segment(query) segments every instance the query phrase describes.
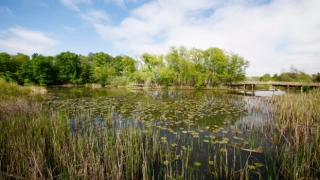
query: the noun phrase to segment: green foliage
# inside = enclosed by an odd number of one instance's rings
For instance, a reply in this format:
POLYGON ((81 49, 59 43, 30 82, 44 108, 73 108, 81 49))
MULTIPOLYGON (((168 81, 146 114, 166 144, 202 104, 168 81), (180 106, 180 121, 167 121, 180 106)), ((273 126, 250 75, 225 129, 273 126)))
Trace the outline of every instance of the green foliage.
POLYGON ((52 82, 53 82, 53 74, 55 74, 51 71, 53 71, 52 65, 53 57, 47 56, 49 57, 41 56, 43 55, 34 54, 30 63, 29 69, 33 80, 34 80, 36 84, 42 85, 46 85, 52 82))
POLYGON ((313 74, 312 77, 312 81, 315 82, 320 82, 320 73, 316 73, 318 74, 313 74))
POLYGON ((80 78, 81 71, 81 67, 80 65, 81 63, 80 56, 74 53, 67 51, 68 52, 63 52, 59 54, 55 57, 55 64, 59 72, 58 76, 58 80, 63 83, 70 83, 77 84, 81 83, 82 80, 80 78))
POLYGON ((111 82, 110 81, 112 77, 115 73, 115 69, 108 64, 103 64, 105 65, 99 66, 94 67, 92 76, 95 81, 104 86, 111 82))
POLYGON ((260 81, 271 81, 272 79, 270 75, 271 74, 267 74, 263 75, 260 79, 260 81))
POLYGON ((124 55, 114 57, 104 52, 91 53, 87 56, 78 55, 69 51, 61 53, 53 57, 34 54, 31 59, 26 55, 22 54, 12 55, 5 53, 0 53, 0 75, 7 81, 13 81, 22 84, 34 84, 41 85, 70 83, 74 84, 91 83, 98 83, 102 85, 112 84, 117 86, 127 84, 131 82, 146 84, 153 86, 162 86, 166 87, 173 86, 193 86, 197 88, 218 85, 224 82, 242 81, 245 77, 245 71, 249 64, 245 59, 236 54, 226 52, 221 49, 213 47, 203 50, 195 48, 189 49, 183 46, 179 47, 170 47, 168 53, 158 55, 147 53, 141 55, 140 62, 128 56, 124 55))
POLYGON ((282 73, 278 76, 274 76, 274 80, 278 81, 293 82, 312 82, 312 80, 310 76, 302 71, 303 70, 298 70, 297 68, 292 65, 291 64, 290 71, 288 72, 284 72, 282 73))

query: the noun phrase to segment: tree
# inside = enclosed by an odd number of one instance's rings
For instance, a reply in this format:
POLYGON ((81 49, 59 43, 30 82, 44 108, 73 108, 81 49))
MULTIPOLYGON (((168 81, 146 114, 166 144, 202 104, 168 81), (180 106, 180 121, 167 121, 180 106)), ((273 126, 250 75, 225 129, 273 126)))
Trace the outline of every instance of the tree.
POLYGON ((222 49, 211 47, 204 51, 204 60, 206 68, 207 76, 207 85, 219 84, 223 79, 223 75, 224 76, 226 72, 225 73, 226 68, 226 64, 228 60, 227 56, 224 53, 222 49))
POLYGON ((125 76, 130 79, 131 79, 133 74, 136 70, 136 61, 132 58, 128 56, 123 56, 122 59, 122 70, 121 75, 125 76))
POLYGON ((163 66, 163 56, 161 55, 155 55, 147 53, 143 53, 145 54, 142 54, 141 58, 144 63, 144 65, 146 69, 145 71, 149 71, 151 73, 146 73, 152 75, 147 79, 149 79, 151 84, 158 83, 159 83, 159 68, 163 66))
POLYGON ((80 74, 80 78, 82 79, 84 83, 88 83, 90 81, 92 73, 92 60, 93 58, 89 56, 80 56, 81 61, 80 66, 81 70, 80 74))
POLYGON ((312 77, 313 82, 320 82, 320 73, 316 73, 318 74, 313 74, 312 77))
POLYGON ((53 65, 52 63, 53 57, 51 56, 46 57, 42 55, 34 54, 33 54, 29 68, 31 69, 32 77, 36 84, 42 85, 46 85, 52 82, 53 82, 54 73, 53 72, 53 65))
POLYGON ((247 61, 242 57, 237 54, 232 53, 230 54, 229 54, 227 63, 226 68, 226 72, 224 76, 224 81, 229 83, 234 82, 241 81, 245 79, 245 74, 246 70, 249 66, 250 65, 248 61, 247 61))
POLYGON ((272 79, 270 75, 271 74, 264 74, 260 79, 260 81, 271 81, 272 79))
POLYGON ((98 66, 94 67, 92 76, 94 80, 103 86, 104 86, 111 82, 110 81, 112 77, 115 73, 115 72, 114 68, 107 64, 102 65, 104 66, 98 66))
POLYGON ((68 51, 67 52, 63 52, 55 56, 55 66, 57 67, 58 73, 58 80, 63 83, 69 83, 78 84, 82 83, 82 80, 80 76, 81 72, 81 61, 79 55, 76 54, 68 51))
POLYGON ((16 80, 18 83, 19 84, 25 84, 25 80, 27 83, 30 82, 30 81, 26 79, 30 79, 30 75, 29 71, 30 71, 29 67, 30 61, 30 57, 27 55, 20 53, 16 54, 18 55, 14 55, 11 57, 14 64, 14 66, 16 66, 15 72, 16 80))

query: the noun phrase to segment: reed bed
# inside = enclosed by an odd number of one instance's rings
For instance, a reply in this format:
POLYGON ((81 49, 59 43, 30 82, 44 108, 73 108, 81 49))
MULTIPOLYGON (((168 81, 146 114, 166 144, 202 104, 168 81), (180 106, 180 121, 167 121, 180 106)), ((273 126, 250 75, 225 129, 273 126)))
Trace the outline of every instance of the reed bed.
POLYGON ((279 172, 287 179, 294 179, 313 178, 320 177, 320 102, 320 90, 316 89, 308 93, 294 94, 290 94, 283 96, 277 96, 273 98, 274 111, 275 115, 275 126, 278 131, 273 140, 274 142, 274 156, 278 163, 280 163, 279 168, 279 172))
POLYGON ((39 93, 33 89, 41 89, 43 88, 38 88, 32 87, 34 88, 24 87, 20 86, 15 83, 9 83, 4 80, 0 78, 0 120, 3 120, 11 116, 19 114, 22 115, 28 115, 38 111, 40 108, 41 104, 34 101, 39 97, 38 95, 39 93))
POLYGON ((91 117, 78 117, 73 124, 76 129, 71 130, 69 120, 62 114, 51 114, 48 119, 48 112, 44 113, 40 112, 28 117, 19 115, 1 122, 0 131, 2 132, 0 138, 0 170, 0 178, 46 179, 50 178, 63 179, 129 179, 141 177, 147 178, 155 160, 155 154, 148 148, 149 140, 155 139, 153 134, 147 135, 135 128, 123 127, 115 129, 113 125, 108 124, 104 122, 98 123, 93 122, 91 117))

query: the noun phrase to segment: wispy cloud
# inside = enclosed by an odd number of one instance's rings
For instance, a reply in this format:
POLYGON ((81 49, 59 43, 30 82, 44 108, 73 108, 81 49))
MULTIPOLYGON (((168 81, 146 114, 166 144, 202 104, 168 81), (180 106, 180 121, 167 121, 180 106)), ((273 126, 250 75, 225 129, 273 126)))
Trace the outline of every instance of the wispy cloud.
POLYGON ((0 47, 1 51, 5 51, 11 53, 15 53, 19 52, 28 54, 30 55, 34 53, 49 53, 51 48, 57 45, 58 41, 54 39, 49 37, 43 33, 44 32, 34 30, 26 29, 22 27, 14 27, 7 30, 1 32, 6 34, 6 36, 0 36, 0 47))
POLYGON ((122 8, 126 8, 126 3, 133 2, 137 2, 137 0, 103 0, 107 3, 114 3, 118 6, 122 8))
POLYGON ((39 5, 44 7, 48 9, 51 9, 51 7, 47 4, 43 2, 40 2, 39 5))
POLYGON ((91 9, 86 12, 81 14, 81 18, 90 23, 94 25, 105 24, 111 21, 110 20, 110 19, 107 13, 103 11, 99 10, 95 10, 91 9))
POLYGON ((11 10, 10 8, 6 7, 0 6, 0 16, 2 14, 6 14, 12 16, 14 16, 14 14, 11 10))
POLYGON ((63 27, 65 31, 74 31, 74 28, 69 26, 65 26, 63 27))
POLYGON ((320 0, 276 0, 266 3, 258 2, 250 0, 232 0, 228 1, 220 0, 201 0, 197 1, 189 0, 155 0, 146 3, 137 8, 130 11, 130 15, 122 20, 118 25, 113 25, 107 22, 98 22, 94 17, 88 22, 91 22, 100 36, 113 43, 114 46, 120 49, 125 47, 133 53, 151 52, 156 53, 164 53, 170 45, 184 45, 190 47, 206 48, 214 46, 238 53, 251 62, 251 65, 248 71, 248 75, 259 75, 262 73, 278 73, 284 68, 288 67, 293 64, 310 73, 315 73, 315 71, 320 69, 320 55, 319 51, 320 47, 320 0))
POLYGON ((77 11, 80 11, 80 7, 79 9, 78 4, 84 3, 89 4, 91 3, 91 0, 60 0, 61 3, 70 9, 77 11))

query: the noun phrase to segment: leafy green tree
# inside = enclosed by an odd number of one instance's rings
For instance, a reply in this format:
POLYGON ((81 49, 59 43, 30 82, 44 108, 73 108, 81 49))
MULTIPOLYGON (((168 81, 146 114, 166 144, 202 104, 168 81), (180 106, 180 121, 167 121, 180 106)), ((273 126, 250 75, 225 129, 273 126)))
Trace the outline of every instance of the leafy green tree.
POLYGON ((94 66, 102 66, 106 64, 110 64, 108 65, 112 66, 112 62, 114 62, 113 58, 114 59, 111 55, 110 55, 106 53, 102 52, 97 52, 99 53, 95 53, 93 57, 94 57, 93 60, 94 66))
POLYGON ((16 80, 18 83, 19 84, 25 84, 25 81, 28 82, 30 81, 26 79, 30 79, 30 73, 27 73, 31 70, 29 70, 30 58, 29 56, 21 53, 16 54, 18 55, 14 55, 11 57, 13 62, 14 62, 15 70, 16 80))
POLYGON ((312 81, 315 82, 320 82, 320 73, 316 73, 318 74, 313 74, 312 77, 312 81))
POLYGON ((115 70, 115 75, 118 76, 122 76, 123 74, 124 67, 123 63, 123 59, 127 56, 121 55, 114 57, 110 63, 110 64, 115 70))
POLYGON ((136 60, 135 60, 132 58, 128 56, 123 56, 122 59, 122 70, 121 75, 125 76, 130 79, 131 79, 133 74, 136 70, 136 66, 137 64, 136 60))
POLYGON ((247 61, 242 57, 237 54, 232 53, 228 56, 228 60, 226 66, 226 72, 224 76, 225 82, 230 83, 244 80, 245 78, 246 69, 249 67, 249 62, 247 61))
POLYGON ((272 79, 270 75, 271 74, 264 74, 260 79, 260 81, 271 81, 272 79))
POLYGON ((228 60, 227 56, 225 54, 222 49, 211 47, 204 51, 204 59, 206 68, 207 78, 207 85, 220 84, 218 83, 222 82, 225 73, 226 68, 226 64, 228 60))
POLYGON ((36 84, 42 85, 46 85, 53 82, 53 63, 52 65, 53 58, 52 56, 44 57, 46 56, 35 54, 33 54, 32 57, 31 62, 29 67, 31 68, 32 75, 32 79, 34 80, 36 84))
POLYGON ((173 46, 169 48, 169 52, 166 54, 165 58, 168 64, 168 66, 170 70, 175 72, 176 75, 174 79, 173 80, 173 84, 178 85, 178 84, 182 84, 182 75, 183 67, 182 69, 181 59, 180 57, 182 53, 179 53, 179 51, 184 51, 184 47, 181 47, 180 50, 173 46))
POLYGON ((78 84, 82 83, 82 80, 80 76, 81 72, 81 61, 80 56, 74 53, 67 51, 68 52, 63 52, 55 56, 55 66, 57 67, 58 73, 58 80, 63 83, 69 83, 78 84))
POLYGON ((14 65, 11 60, 11 56, 7 53, 6 52, 2 52, 1 54, 0 52, 0 76, 2 76, 5 80, 10 81, 15 81, 14 68, 13 64, 14 65))
POLYGON ((142 54, 141 58, 144 63, 146 70, 145 68, 145 72, 149 71, 151 73, 146 73, 150 75, 151 76, 147 78, 151 81, 149 81, 152 85, 156 83, 158 84, 159 82, 159 68, 163 66, 163 56, 161 55, 155 55, 147 53, 143 53, 145 54, 142 54))
POLYGON ((102 65, 104 66, 98 66, 94 67, 92 76, 95 81, 104 86, 110 83, 111 79, 115 73, 115 69, 109 65, 107 64, 102 65))
POLYGON ((92 72, 92 62, 93 58, 89 56, 80 56, 81 61, 80 65, 81 73, 80 71, 80 76, 84 83, 89 83, 91 78, 92 72))
POLYGON ((272 77, 273 82, 274 81, 278 81, 279 79, 279 78, 278 74, 274 74, 272 77))
POLYGON ((177 76, 177 73, 169 68, 168 66, 163 66, 159 67, 159 82, 160 84, 166 86, 164 87, 169 87, 169 86, 177 76))

